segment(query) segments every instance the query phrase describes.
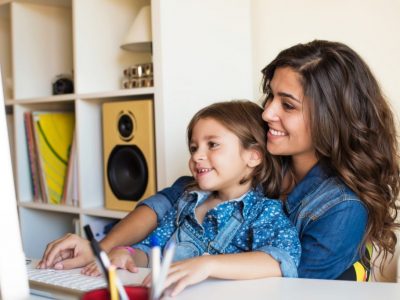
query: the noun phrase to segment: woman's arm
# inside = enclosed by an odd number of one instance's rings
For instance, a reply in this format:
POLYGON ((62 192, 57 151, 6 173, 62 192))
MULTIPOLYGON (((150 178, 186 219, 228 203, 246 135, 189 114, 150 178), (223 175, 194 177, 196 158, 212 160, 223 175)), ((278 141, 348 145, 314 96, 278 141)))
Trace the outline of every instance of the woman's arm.
MULTIPOLYGON (((190 177, 180 177, 172 186, 161 191, 146 200, 117 224, 109 234, 100 243, 104 250, 108 252, 115 246, 128 245, 142 240, 157 226, 157 218, 161 218, 183 192, 184 188, 190 177)), ((38 268, 45 268, 68 269, 82 267, 92 262, 94 258, 89 244, 87 240, 75 234, 68 234, 48 244, 41 260, 38 265, 38 268)))
POLYGON ((364 237, 368 214, 366 209, 360 201, 344 201, 333 207, 322 216, 314 221, 307 224, 303 229, 300 238, 302 246, 302 254, 300 264, 298 268, 299 277, 306 278, 329 279, 336 279, 355 262, 360 259, 359 254, 360 246, 364 237))
MULTIPOLYGON (((87 240, 75 234, 68 234, 63 237, 48 244, 41 260, 38 265, 38 268, 70 269, 84 266, 92 262, 94 258, 89 244, 87 240)), ((108 252, 114 247, 118 245, 128 245, 136 241, 139 241, 146 237, 157 225, 157 218, 155 213, 147 206, 140 206, 129 214, 117 224, 107 236, 102 240, 100 244, 103 249, 108 252)))

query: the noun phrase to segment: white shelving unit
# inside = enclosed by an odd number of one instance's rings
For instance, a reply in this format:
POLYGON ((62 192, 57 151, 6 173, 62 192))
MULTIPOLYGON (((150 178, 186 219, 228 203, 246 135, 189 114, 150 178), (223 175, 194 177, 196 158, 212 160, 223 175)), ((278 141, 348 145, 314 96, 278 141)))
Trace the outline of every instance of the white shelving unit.
POLYGON ((5 105, 10 112, 8 116, 14 159, 15 180, 23 242, 26 255, 32 257, 40 257, 49 241, 75 230, 76 219, 81 225, 107 220, 119 220, 128 213, 104 209, 104 202, 101 103, 115 101, 133 101, 144 98, 153 99, 154 105, 157 179, 157 189, 170 185, 178 176, 188 174, 187 165, 188 156, 185 138, 186 126, 192 115, 200 108, 212 102, 236 98, 252 98, 251 14, 249 0, 234 1, 227 6, 224 0, 107 0, 66 0, 0 1, 0 58, 5 90, 5 105), (60 109, 74 111, 76 123, 79 191, 79 207, 74 207, 33 202, 23 116, 26 111, 60 109), (138 53, 121 50, 120 44, 141 7, 151 3, 153 46, 152 53, 138 53), (153 61, 154 77, 154 87, 121 90, 122 72, 127 66, 153 61), (73 74, 75 93, 52 96, 51 83, 57 74, 73 74))

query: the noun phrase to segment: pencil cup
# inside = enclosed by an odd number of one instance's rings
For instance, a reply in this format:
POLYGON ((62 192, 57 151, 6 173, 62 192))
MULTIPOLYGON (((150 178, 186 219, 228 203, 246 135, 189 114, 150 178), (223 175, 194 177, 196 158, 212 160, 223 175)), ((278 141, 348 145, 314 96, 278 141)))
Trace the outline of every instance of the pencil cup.
MULTIPOLYGON (((149 290, 147 287, 141 286, 125 286, 125 289, 130 300, 149 300, 149 290)), ((93 290, 88 292, 83 295, 82 300, 110 300, 110 293, 108 289, 106 288, 102 288, 104 289, 99 289, 93 290)))

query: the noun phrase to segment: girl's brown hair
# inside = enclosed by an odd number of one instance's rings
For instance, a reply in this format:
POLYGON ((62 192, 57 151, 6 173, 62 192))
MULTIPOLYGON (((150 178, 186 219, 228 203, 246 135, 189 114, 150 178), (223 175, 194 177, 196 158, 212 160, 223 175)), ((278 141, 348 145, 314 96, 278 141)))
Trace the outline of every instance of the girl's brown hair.
MULTIPOLYGON (((281 181, 280 165, 277 159, 272 157, 266 150, 266 140, 268 128, 266 124, 261 117, 263 110, 260 106, 250 101, 238 100, 222 102, 212 104, 198 111, 191 120, 187 128, 187 140, 189 145, 192 137, 193 129, 199 120, 209 118, 213 119, 221 124, 238 137, 244 149, 254 149, 261 153, 264 159, 261 164, 255 167, 251 175, 247 178, 242 178, 241 183, 251 180, 254 188, 262 186, 265 194, 269 197, 274 198, 278 198, 279 196, 281 181)), ((189 187, 193 187, 196 183, 191 183, 189 187)))
POLYGON ((269 84, 277 68, 289 67, 300 75, 305 98, 309 101, 311 110, 310 114, 313 142, 319 160, 335 172, 360 198, 368 209, 368 221, 363 244, 372 242, 379 255, 383 254, 383 261, 395 251, 396 239, 395 230, 400 225, 396 223, 397 209, 395 202, 399 195, 399 160, 398 145, 394 117, 388 103, 382 93, 378 83, 368 66, 357 53, 342 43, 316 40, 306 44, 300 44, 283 51, 264 70, 263 89, 267 95, 269 88, 269 84))

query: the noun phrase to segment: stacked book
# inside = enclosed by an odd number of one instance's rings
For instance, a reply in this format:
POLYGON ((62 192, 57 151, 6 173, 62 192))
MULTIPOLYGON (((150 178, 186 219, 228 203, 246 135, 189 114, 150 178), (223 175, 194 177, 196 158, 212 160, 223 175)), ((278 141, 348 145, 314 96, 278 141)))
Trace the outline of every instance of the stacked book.
POLYGON ((40 202, 52 204, 78 205, 78 190, 76 148, 75 133, 74 135, 75 120, 74 113, 70 112, 50 112, 34 111, 24 113, 24 117, 29 161, 33 199, 36 202, 40 202))

